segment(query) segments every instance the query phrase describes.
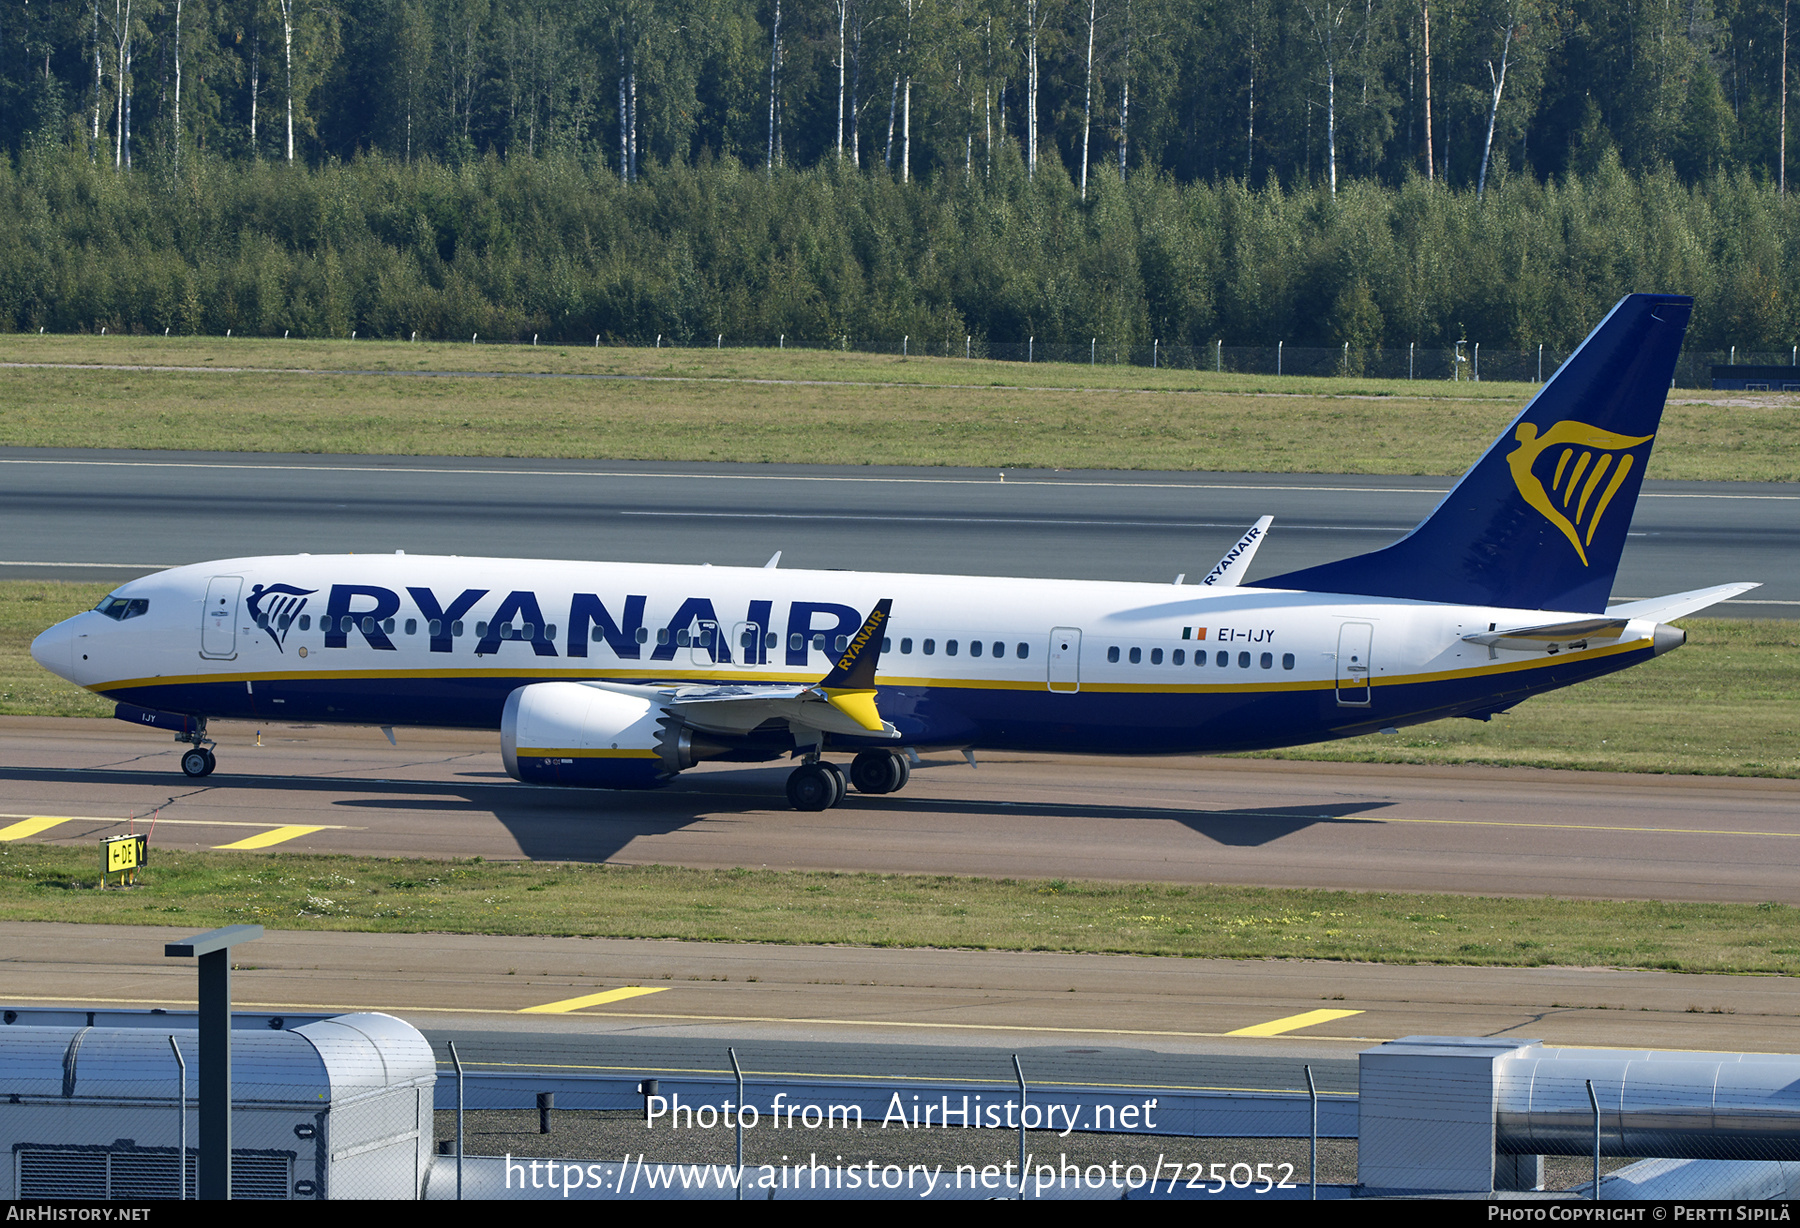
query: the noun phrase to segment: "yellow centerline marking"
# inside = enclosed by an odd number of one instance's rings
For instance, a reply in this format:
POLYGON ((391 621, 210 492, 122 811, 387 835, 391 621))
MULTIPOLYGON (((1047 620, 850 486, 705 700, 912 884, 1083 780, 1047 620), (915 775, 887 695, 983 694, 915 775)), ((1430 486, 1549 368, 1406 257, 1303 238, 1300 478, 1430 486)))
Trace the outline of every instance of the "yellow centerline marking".
POLYGON ((233 842, 213 847, 218 850, 250 850, 263 848, 304 836, 322 830, 320 826, 302 825, 285 825, 233 842))
POLYGON ((519 1013, 537 1013, 556 1014, 567 1013, 587 1007, 610 1003, 664 991, 667 987, 626 986, 582 996, 520 1009, 519 1013))
POLYGON ((1244 1037, 1272 1037, 1296 1030, 1360 1014, 1362 1010, 1318 1009, 1229 1032, 1227 1036, 1244 1037))
POLYGON ((1352 821, 1359 822, 1546 829, 1553 830, 1582 830, 1647 834, 1688 834, 1712 836, 1778 837, 1785 838, 1800 837, 1800 831, 1758 831, 1719 829, 1683 829, 1616 825, 1541 823, 1494 820, 1461 820, 1426 818, 1395 818, 1372 816, 1343 816, 1352 821))
MULTIPOLYGON (((11 841, 24 839, 66 822, 76 821, 66 817, 48 816, 31 816, 0 829, 0 841, 11 841)), ((16 817, 8 815, 0 817, 16 817)))

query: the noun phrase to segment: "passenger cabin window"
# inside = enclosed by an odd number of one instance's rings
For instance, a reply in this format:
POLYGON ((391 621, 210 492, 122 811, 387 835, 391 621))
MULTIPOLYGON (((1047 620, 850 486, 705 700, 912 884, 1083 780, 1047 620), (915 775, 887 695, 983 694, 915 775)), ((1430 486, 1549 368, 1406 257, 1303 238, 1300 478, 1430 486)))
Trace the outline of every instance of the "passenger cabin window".
POLYGON ((1224 668, 1229 665, 1230 657, 1228 651, 1219 651, 1216 653, 1215 662, 1218 668, 1224 668))
POLYGON ((958 652, 958 641, 954 639, 946 640, 945 647, 946 656, 956 656, 958 652))
POLYGON ((410 618, 405 621, 404 630, 406 635, 411 636, 417 634, 418 624, 416 619, 410 618))
POLYGON ((1133 664, 1139 664, 1142 660, 1142 652, 1141 648, 1133 646, 1129 651, 1129 661, 1133 664))
POLYGON ((1118 663, 1120 659, 1120 649, 1116 646, 1112 646, 1108 648, 1107 659, 1109 663, 1118 663))
POLYGON ((1151 664, 1158 665, 1162 664, 1163 660, 1163 650, 1160 648, 1153 648, 1151 652, 1151 664))
POLYGON ((924 655, 934 655, 936 645, 934 639, 928 638, 922 642, 922 651, 924 655))
POLYGON ((981 657, 983 650, 983 645, 981 641, 977 640, 971 642, 969 647, 971 657, 981 657))
POLYGON ((311 615, 302 614, 299 618, 299 629, 303 631, 310 630, 311 624, 311 615))
POLYGON ((1285 670, 1294 670, 1296 661, 1294 654, 1290 653, 1285 653, 1282 657, 1282 668, 1285 670))
POLYGON ((1273 653, 1264 652, 1260 656, 1259 666, 1264 669, 1269 669, 1273 667, 1273 653))
POLYGON ((1181 649, 1173 649, 1171 656, 1171 664, 1179 667, 1185 663, 1185 652, 1181 649))
POLYGON ((1016 655, 1018 659, 1027 659, 1029 656, 1029 645, 1024 642, 1019 642, 1016 646, 1016 655))
POLYGON ((913 650, 913 640, 909 637, 903 637, 900 642, 900 652, 904 655, 910 655, 913 650))
POLYGON ((1239 653, 1238 662, 1239 668, 1250 668, 1251 664, 1251 654, 1247 651, 1239 653))

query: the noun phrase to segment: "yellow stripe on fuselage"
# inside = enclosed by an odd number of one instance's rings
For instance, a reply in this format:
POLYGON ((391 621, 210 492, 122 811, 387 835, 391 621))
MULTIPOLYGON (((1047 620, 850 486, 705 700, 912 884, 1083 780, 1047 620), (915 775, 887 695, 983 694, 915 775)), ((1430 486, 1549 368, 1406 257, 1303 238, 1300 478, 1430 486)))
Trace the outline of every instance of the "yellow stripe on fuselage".
MULTIPOLYGON (((346 670, 184 675, 129 679, 88 685, 87 690, 102 694, 118 690, 245 681, 253 682, 408 679, 474 679, 482 677, 545 681, 621 680, 639 682, 648 675, 644 669, 563 668, 551 669, 493 670, 346 670)), ((1587 661, 1648 648, 1653 643, 1648 637, 1613 645, 1535 657, 1526 661, 1495 663, 1434 672, 1373 677, 1369 685, 1381 687, 1501 675, 1546 668, 1573 660, 1587 661)), ((1228 693, 1333 690, 1341 684, 1334 678, 1299 681, 1232 683, 1129 683, 1081 681, 1082 693, 1228 693)), ((739 669, 659 671, 651 675, 658 682, 678 683, 807 684, 817 682, 817 673, 767 673, 748 667, 739 669)), ((882 675, 877 682, 882 687, 1041 691, 1046 687, 1045 679, 998 679, 882 675)))

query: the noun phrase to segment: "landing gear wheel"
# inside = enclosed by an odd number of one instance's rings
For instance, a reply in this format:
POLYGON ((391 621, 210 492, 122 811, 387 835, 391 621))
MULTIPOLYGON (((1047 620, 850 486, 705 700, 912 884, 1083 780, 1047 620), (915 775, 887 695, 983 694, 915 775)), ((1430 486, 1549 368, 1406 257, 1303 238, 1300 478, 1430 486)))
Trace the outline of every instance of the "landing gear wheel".
POLYGON ((203 749, 206 759, 206 769, 204 775, 210 775, 216 767, 216 757, 212 749, 209 747, 203 749))
POLYGON ((835 763, 821 760, 817 765, 825 771, 833 783, 834 791, 834 797, 829 806, 835 807, 843 801, 848 791, 848 786, 843 772, 835 763))
POLYGON ((786 786, 788 800, 795 809, 803 811, 823 811, 835 805, 843 796, 842 776, 833 765, 825 763, 802 764, 790 774, 786 786))
POLYGON ((181 759, 181 767, 185 775, 191 778, 198 778, 206 776, 212 772, 216 765, 216 759, 208 749, 196 747, 184 753, 181 759))
POLYGON ((851 764, 851 781, 859 792, 867 794, 884 794, 897 791, 906 784, 910 776, 910 765, 903 756, 895 752, 883 750, 870 750, 858 754, 851 764))

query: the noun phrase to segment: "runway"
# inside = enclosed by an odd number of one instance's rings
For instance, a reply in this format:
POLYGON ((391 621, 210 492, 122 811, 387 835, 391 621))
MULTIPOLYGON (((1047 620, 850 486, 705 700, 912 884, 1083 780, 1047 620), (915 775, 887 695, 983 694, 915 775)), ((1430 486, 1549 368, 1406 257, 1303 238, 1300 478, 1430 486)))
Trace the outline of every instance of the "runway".
MULTIPOLYGON (((964 574, 1163 581, 1203 575, 1259 514, 1276 516, 1272 534, 1254 562, 1253 579, 1381 547, 1410 530, 1450 487, 1447 479, 1367 476, 962 470, 57 450, 0 448, 0 513, 11 530, 0 577, 119 580, 176 564, 260 554, 382 552, 760 565, 779 549, 783 566, 964 574)), ((1713 612, 1748 617, 1800 617, 1800 491, 1788 484, 1646 482, 1614 592, 1622 600, 1747 579, 1765 585, 1713 612)))
POLYGON ((13 837, 81 844, 155 814, 159 846, 182 848, 240 847, 389 856, 472 856, 644 864, 1207 883, 1524 896, 1800 903, 1800 780, 1178 758, 1141 761, 1017 755, 985 757, 973 771, 956 755, 931 755, 901 795, 850 795, 842 806, 814 814, 789 810, 782 790, 788 768, 704 764, 657 792, 582 791, 520 785, 504 776, 494 736, 402 729, 395 749, 376 730, 265 726, 259 748, 250 725, 215 723, 220 770, 200 782, 179 775, 176 743, 121 722, 0 719, 0 787, 13 837))

